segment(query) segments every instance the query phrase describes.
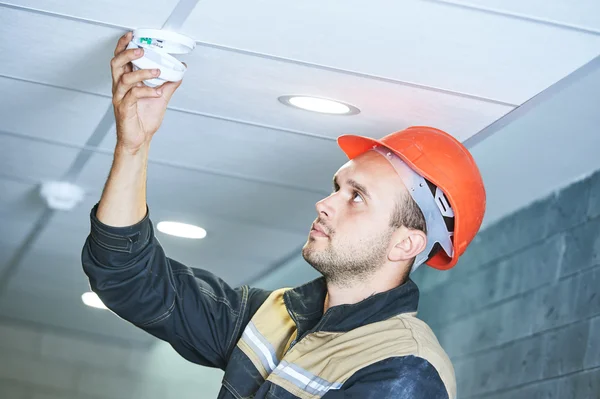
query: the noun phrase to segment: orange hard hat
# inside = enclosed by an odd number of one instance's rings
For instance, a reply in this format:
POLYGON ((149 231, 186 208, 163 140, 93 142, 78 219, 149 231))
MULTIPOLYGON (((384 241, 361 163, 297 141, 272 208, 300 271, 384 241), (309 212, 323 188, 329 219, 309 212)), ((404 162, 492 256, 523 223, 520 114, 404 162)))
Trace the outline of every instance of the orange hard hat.
POLYGON ((431 127, 415 126, 388 135, 379 140, 355 135, 343 135, 338 138, 338 144, 348 157, 352 159, 378 146, 386 147, 393 152, 412 169, 431 183, 443 191, 454 213, 454 229, 452 239, 454 251, 452 257, 440 250, 425 263, 431 267, 443 270, 451 269, 457 262, 479 230, 484 216, 486 204, 486 193, 479 170, 472 156, 465 146, 448 133, 431 127))

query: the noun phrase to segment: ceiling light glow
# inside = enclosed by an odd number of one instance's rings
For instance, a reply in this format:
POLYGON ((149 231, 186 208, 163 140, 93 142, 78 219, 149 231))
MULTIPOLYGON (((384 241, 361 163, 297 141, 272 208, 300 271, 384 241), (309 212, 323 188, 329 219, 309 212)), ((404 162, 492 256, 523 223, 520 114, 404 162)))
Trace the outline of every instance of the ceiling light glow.
POLYGON ((310 96, 283 96, 278 99, 284 104, 309 111, 335 115, 352 115, 357 114, 361 111, 353 106, 338 101, 310 96))
POLYGON ((82 300, 85 305, 96 308, 103 309, 107 309, 107 308, 103 303, 96 293, 92 292, 87 292, 83 294, 82 295, 82 300))
POLYGON ((193 225, 183 223, 168 221, 162 221, 157 224, 157 229, 162 232, 166 234, 184 238, 199 239, 206 237, 207 233, 203 228, 193 225))

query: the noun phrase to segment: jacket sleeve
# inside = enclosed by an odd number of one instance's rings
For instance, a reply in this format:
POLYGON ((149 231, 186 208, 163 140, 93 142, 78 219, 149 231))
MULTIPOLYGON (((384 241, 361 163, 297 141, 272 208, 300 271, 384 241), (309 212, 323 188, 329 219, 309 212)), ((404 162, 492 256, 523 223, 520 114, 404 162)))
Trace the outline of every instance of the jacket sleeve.
POLYGON ((448 393, 436 369, 425 359, 413 356, 405 356, 386 359, 358 371, 343 385, 338 395, 334 393, 325 395, 323 399, 345 398, 360 399, 448 399, 448 393))
POLYGON ((188 267, 166 256, 162 247, 155 237, 148 210, 144 219, 135 225, 126 227, 114 227, 103 224, 96 217, 97 203, 90 213, 91 230, 82 250, 82 265, 91 287, 107 307, 119 316, 151 334, 169 343, 181 355, 188 360, 202 365, 224 369, 231 353, 249 320, 268 296, 270 292, 245 286, 235 289, 208 271, 188 267))

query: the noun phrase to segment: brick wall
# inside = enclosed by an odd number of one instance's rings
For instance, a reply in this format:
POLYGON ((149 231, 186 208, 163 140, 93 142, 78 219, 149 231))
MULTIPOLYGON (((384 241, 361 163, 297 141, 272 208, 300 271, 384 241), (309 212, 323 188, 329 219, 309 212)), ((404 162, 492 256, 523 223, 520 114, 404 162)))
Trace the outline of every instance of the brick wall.
POLYGON ((4 321, 0 323, 0 398, 5 399, 194 399, 215 399, 219 390, 223 372, 191 364, 175 353, 170 346, 160 342, 150 348, 138 348, 122 343, 99 342, 93 338, 4 321))
POLYGON ((600 176, 599 172, 523 209, 482 231, 453 270, 442 273, 429 268, 418 269, 414 278, 421 288, 420 317, 428 322, 453 360, 457 375, 459 398, 522 399, 600 399, 600 176))

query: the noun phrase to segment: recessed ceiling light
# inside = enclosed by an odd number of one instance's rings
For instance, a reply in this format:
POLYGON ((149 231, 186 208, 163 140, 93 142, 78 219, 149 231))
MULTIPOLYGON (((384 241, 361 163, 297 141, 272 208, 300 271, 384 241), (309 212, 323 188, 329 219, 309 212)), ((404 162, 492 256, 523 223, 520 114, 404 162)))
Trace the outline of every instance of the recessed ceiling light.
POLYGON ((162 221, 157 224, 157 229, 163 233, 179 237, 195 239, 201 239, 207 236, 207 232, 203 228, 193 225, 183 223, 168 221, 162 221))
POLYGON ((107 308, 103 303, 96 293, 92 292, 87 292, 83 294, 82 295, 82 300, 85 305, 101 309, 107 309, 107 308))
POLYGON ((309 111, 335 115, 354 115, 360 113, 359 109, 351 105, 337 101, 328 99, 309 96, 287 96, 278 97, 280 102, 286 105, 309 111))

